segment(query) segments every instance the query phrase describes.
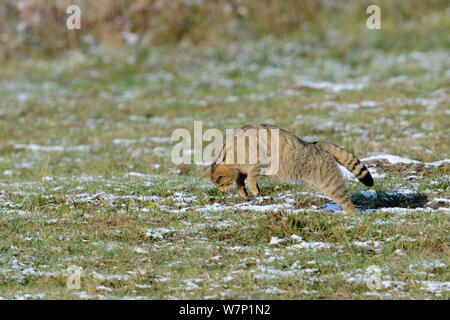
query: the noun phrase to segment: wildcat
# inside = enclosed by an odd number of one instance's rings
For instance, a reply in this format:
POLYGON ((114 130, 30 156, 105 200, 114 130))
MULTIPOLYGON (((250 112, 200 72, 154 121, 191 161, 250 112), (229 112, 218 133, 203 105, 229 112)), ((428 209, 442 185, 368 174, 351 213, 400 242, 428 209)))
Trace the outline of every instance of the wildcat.
POLYGON ((234 132, 233 136, 227 138, 214 162, 207 169, 202 178, 211 180, 222 192, 226 192, 235 181, 239 193, 243 198, 247 198, 247 192, 244 184, 247 179, 248 187, 254 196, 258 195, 260 191, 257 182, 260 176, 265 175, 277 178, 286 181, 301 181, 332 199, 348 213, 356 213, 356 209, 350 199, 343 176, 336 162, 338 162, 350 171, 366 186, 373 186, 374 181, 369 171, 353 154, 340 147, 328 142, 321 141, 309 143, 302 140, 292 133, 272 125, 263 124, 259 125, 247 125, 234 132), (261 149, 263 144, 266 144, 266 148, 271 150, 271 156, 278 161, 276 172, 265 173, 268 164, 262 162, 268 158, 251 162, 251 156, 257 154, 261 149), (238 139, 244 137, 246 151, 243 157, 238 155, 238 139), (278 150, 272 151, 276 141, 278 150), (276 139, 271 135, 277 131, 276 139), (236 157, 240 159, 242 161, 236 161, 236 157), (255 139, 251 140, 252 134, 255 139))

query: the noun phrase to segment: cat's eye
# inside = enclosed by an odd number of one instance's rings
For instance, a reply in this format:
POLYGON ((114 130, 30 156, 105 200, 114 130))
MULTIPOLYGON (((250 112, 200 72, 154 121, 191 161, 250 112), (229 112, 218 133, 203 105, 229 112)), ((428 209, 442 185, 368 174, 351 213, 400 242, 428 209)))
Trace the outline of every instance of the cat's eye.
POLYGON ((223 177, 223 175, 221 175, 217 177, 216 180, 218 183, 223 177))

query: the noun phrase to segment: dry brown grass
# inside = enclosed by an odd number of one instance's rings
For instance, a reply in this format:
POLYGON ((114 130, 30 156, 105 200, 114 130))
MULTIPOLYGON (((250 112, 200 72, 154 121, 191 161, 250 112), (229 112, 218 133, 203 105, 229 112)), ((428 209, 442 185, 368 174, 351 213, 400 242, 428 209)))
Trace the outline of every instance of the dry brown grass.
MULTIPOLYGON (((305 0, 301 1, 289 0, 280 1, 272 0, 255 1, 243 0, 222 0, 218 1, 194 0, 173 0, 169 1, 153 0, 128 1, 118 0, 94 1, 90 0, 35 0, 5 0, 0 3, 0 59, 11 59, 17 57, 18 52, 25 54, 51 55, 69 49, 86 46, 86 35, 93 36, 96 42, 114 47, 124 42, 124 31, 139 34, 138 44, 147 47, 156 44, 175 43, 186 39, 193 43, 214 43, 230 40, 255 38, 267 35, 272 35, 277 37, 300 33, 307 37, 317 37, 321 40, 335 38, 336 34, 346 33, 345 40, 335 43, 344 51, 359 41, 362 33, 366 31, 363 23, 367 17, 366 11, 369 1, 323 1, 305 0), (66 23, 66 7, 72 4, 78 4, 82 10, 81 30, 66 30, 66 23)), ((393 46, 399 46, 395 34, 401 29, 411 35, 421 34, 425 25, 431 27, 437 22, 429 21, 424 25, 422 21, 424 17, 433 17, 434 12, 444 12, 448 5, 443 1, 403 1, 398 0, 380 3, 384 28, 392 34, 393 46)))

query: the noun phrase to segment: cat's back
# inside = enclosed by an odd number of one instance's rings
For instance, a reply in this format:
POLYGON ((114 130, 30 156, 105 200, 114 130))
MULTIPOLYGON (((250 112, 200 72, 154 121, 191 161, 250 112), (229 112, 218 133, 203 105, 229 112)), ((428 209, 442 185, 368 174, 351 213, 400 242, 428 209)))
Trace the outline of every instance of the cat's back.
POLYGON ((236 132, 238 135, 252 129, 256 131, 261 130, 267 130, 267 140, 262 139, 258 141, 259 144, 263 143, 267 143, 267 149, 270 155, 267 159, 274 160, 272 153, 274 151, 278 160, 278 170, 274 175, 283 180, 297 180, 305 176, 316 175, 316 171, 331 171, 335 169, 336 164, 331 155, 313 144, 305 142, 294 134, 281 128, 268 124, 257 124, 255 125, 249 125, 245 126, 236 132), (275 147, 273 137, 277 137, 278 141, 275 147), (271 137, 271 130, 276 130, 277 133, 271 137))
MULTIPOLYGON (((257 137, 259 138, 261 134, 261 130, 266 131, 269 142, 267 143, 271 144, 270 137, 279 138, 280 147, 283 144, 294 145, 298 144, 305 145, 306 143, 301 139, 294 134, 286 130, 271 124, 249 124, 235 131, 234 136, 246 135, 248 136, 249 131, 255 132, 257 137)), ((263 138, 257 142, 265 142, 263 138)))

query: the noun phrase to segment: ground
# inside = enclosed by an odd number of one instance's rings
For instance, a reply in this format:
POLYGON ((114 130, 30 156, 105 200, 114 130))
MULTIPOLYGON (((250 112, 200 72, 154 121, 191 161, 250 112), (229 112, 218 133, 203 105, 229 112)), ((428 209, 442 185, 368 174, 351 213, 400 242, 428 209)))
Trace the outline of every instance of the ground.
POLYGON ((73 51, 59 58, 24 60, 6 65, 0 72, 0 298, 31 299, 124 299, 341 299, 449 299, 449 133, 449 52, 437 49, 401 53, 362 49, 347 55, 327 55, 327 49, 305 45, 294 40, 268 38, 263 40, 212 47, 196 47, 183 42, 179 46, 159 47, 148 50, 125 48, 109 51, 91 42, 88 52, 73 51), (261 195, 244 202, 234 189, 223 195, 209 182, 200 180, 205 165, 178 166, 171 162, 171 134, 175 128, 193 129, 193 120, 202 120, 204 128, 238 128, 249 123, 271 123, 287 129, 307 141, 328 140, 351 150, 368 165, 376 181, 372 190, 348 176, 348 185, 359 215, 348 215, 330 200, 301 184, 280 183, 266 178, 261 183, 261 195), (80 289, 69 289, 66 285, 72 264, 82 268, 80 289), (371 266, 379 267, 380 281, 375 288, 367 285, 371 266))

